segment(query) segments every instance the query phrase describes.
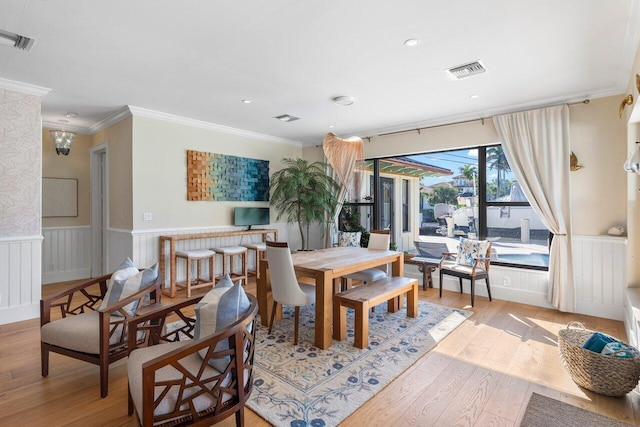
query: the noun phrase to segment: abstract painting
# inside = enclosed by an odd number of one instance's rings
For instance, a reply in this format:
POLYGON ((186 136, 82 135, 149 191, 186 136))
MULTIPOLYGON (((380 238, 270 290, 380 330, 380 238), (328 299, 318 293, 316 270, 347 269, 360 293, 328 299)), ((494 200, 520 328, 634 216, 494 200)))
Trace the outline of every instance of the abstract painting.
POLYGON ((235 156, 203 152, 192 150, 187 150, 187 200, 192 201, 269 201, 269 161, 235 156))

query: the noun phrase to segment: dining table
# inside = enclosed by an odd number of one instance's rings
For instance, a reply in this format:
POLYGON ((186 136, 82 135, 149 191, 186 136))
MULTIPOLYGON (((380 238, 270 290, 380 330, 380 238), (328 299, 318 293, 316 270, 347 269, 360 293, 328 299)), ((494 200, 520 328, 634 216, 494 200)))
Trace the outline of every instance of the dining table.
MULTIPOLYGON (((301 251, 292 253, 292 259, 296 275, 300 278, 309 278, 315 285, 315 346, 321 349, 329 348, 332 343, 333 321, 333 294, 343 276, 366 269, 388 264, 392 265, 391 272, 392 276, 404 276, 404 256, 402 252, 386 250, 377 250, 359 247, 333 247, 324 249, 309 251, 301 251)), ((268 260, 260 265, 260 276, 257 282, 257 296, 262 325, 267 326, 270 318, 273 302, 269 272, 268 260)), ((399 298, 390 303, 388 309, 391 313, 400 309, 399 298)), ((281 318, 281 304, 276 313, 276 318, 281 318)))

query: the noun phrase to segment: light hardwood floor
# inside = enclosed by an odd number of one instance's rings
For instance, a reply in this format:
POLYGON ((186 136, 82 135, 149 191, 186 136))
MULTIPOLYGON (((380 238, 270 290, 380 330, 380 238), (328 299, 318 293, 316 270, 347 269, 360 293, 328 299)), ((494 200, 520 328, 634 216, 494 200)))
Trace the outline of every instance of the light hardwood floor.
MULTIPOLYGON (((640 395, 634 391, 622 398, 601 396, 581 389, 573 383, 561 364, 557 348, 557 332, 570 321, 579 320, 590 329, 596 329, 626 340, 623 324, 616 321, 555 311, 526 305, 477 297, 475 308, 469 307, 469 295, 448 292, 440 299, 436 288, 420 292, 420 299, 473 311, 474 315, 340 425, 349 426, 518 426, 531 393, 535 392, 636 425, 640 425, 640 395)), ((127 417, 127 394, 126 359, 111 365, 108 398, 99 398, 98 366, 51 353, 49 378, 42 378, 40 372, 39 319, 0 326, 0 426, 136 426, 135 417, 127 417)), ((246 419, 248 426, 269 425, 247 408, 246 419)), ((43 286, 43 294, 47 295, 69 284, 43 286)), ((235 423, 232 416, 220 425, 231 426, 235 423)), ((249 283, 246 289, 255 293, 255 283, 249 283)))

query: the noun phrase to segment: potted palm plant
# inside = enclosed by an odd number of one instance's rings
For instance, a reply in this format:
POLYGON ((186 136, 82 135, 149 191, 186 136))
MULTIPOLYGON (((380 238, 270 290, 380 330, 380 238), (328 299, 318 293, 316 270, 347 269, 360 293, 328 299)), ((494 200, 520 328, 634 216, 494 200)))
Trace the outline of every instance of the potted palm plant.
POLYGON ((277 220, 284 218, 288 224, 298 223, 302 245, 302 250, 308 250, 310 225, 315 222, 324 222, 326 217, 336 209, 335 190, 338 186, 335 180, 326 174, 325 165, 321 162, 310 163, 303 159, 286 158, 281 161, 285 167, 272 175, 269 189, 271 194, 270 205, 277 210, 277 220))

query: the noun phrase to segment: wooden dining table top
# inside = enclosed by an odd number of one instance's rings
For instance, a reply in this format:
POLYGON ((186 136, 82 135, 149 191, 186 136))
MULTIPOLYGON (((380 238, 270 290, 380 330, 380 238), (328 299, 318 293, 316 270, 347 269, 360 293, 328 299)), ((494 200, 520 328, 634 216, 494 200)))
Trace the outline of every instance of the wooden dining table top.
POLYGON ((334 247, 330 248, 311 251, 302 251, 292 254, 292 260, 295 267, 298 272, 306 271, 310 272, 327 271, 332 271, 334 277, 342 276, 345 271, 351 270, 355 267, 359 270, 397 261, 399 257, 402 253, 395 251, 370 249, 359 247, 334 247))

